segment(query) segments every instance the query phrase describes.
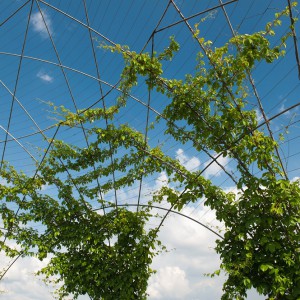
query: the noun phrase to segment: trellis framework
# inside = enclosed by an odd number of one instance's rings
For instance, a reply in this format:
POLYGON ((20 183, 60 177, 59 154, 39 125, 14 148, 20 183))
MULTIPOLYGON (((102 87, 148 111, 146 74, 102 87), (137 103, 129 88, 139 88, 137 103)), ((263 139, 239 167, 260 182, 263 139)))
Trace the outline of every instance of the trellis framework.
MULTIPOLYGON (((71 131, 52 126, 56 121, 45 102, 50 101, 58 106, 63 105, 77 113, 82 109, 101 107, 105 109, 114 102, 120 93, 118 86, 122 67, 121 58, 97 48, 98 42, 110 45, 125 44, 137 51, 160 52, 168 43, 168 37, 174 35, 181 45, 181 49, 172 62, 165 64, 165 72, 171 77, 182 77, 187 73, 193 73, 196 53, 204 50, 193 39, 195 24, 200 22, 201 35, 219 45, 238 32, 252 32, 261 29, 266 20, 270 20, 275 12, 290 4, 290 1, 270 1, 262 5, 258 0, 247 3, 243 1, 182 1, 159 1, 151 3, 134 1, 115 7, 111 2, 81 1, 74 2, 33 0, 3 3, 0 24, 0 32, 3 42, 0 51, 0 60, 2 65, 0 86, 1 104, 1 130, 0 141, 1 158, 0 169, 5 159, 12 162, 15 166, 34 176, 36 168, 47 154, 39 157, 39 149, 49 149, 52 143, 47 140, 55 137, 77 145, 90 144, 84 127, 71 131)), ((297 132, 299 119, 297 109, 300 104, 297 97, 299 90, 299 62, 297 45, 296 30, 294 34, 294 40, 289 41, 286 58, 269 67, 260 63, 253 74, 249 74, 249 88, 253 96, 248 102, 250 108, 256 107, 261 126, 272 138, 277 139, 279 134, 289 131, 287 138, 275 150, 281 159, 281 164, 287 178, 292 179, 298 176, 299 170, 297 163, 298 155, 297 146, 299 136, 297 132)), ((199 168, 214 180, 221 187, 227 188, 235 185, 234 165, 228 160, 224 165, 213 152, 195 153, 191 147, 179 145, 164 133, 165 123, 151 132, 148 127, 162 111, 168 101, 153 92, 149 92, 141 85, 132 91, 126 107, 120 111, 115 122, 121 124, 126 122, 143 133, 152 145, 161 144, 164 150, 174 157, 179 148, 184 150, 185 158, 198 157, 202 163, 199 168), (209 170, 216 165, 219 173, 213 174, 209 170), (217 176, 222 172, 223 176, 217 176)), ((101 177, 96 182, 101 198, 121 206, 128 204, 137 208, 146 204, 149 191, 155 180, 146 182, 143 178, 130 190, 115 190, 106 196, 101 193, 101 177)), ((159 229, 173 209, 166 205, 159 208, 163 214, 155 225, 159 229)), ((201 200, 187 217, 198 223, 204 223, 198 215, 201 200)), ((213 228, 215 220, 210 220, 205 226, 213 228)), ((111 176, 113 181, 120 175, 113 172, 111 176)), ((110 120, 106 120, 98 126, 107 126, 110 120)), ((92 204, 97 209, 105 209, 99 207, 96 202, 92 204)), ((208 212, 207 208, 199 216, 203 216, 208 212)), ((112 163, 116 157, 110 157, 112 163)), ((181 161, 187 165, 190 161, 181 161)), ((285 32, 280 32, 277 38, 285 32)), ((290 14, 298 15, 295 11, 290 14)))

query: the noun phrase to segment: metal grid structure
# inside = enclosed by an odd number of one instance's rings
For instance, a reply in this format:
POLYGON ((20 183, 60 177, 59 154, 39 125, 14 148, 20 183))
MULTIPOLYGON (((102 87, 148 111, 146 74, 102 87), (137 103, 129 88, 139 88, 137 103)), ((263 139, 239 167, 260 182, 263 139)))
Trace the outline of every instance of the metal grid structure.
MULTIPOLYGON (((168 36, 174 36, 182 47, 172 61, 164 63, 164 76, 171 78, 184 78, 185 74, 194 74, 195 59, 198 52, 203 50, 193 37, 195 24, 200 22, 200 35, 213 42, 213 46, 220 46, 237 33, 251 33, 263 29, 266 22, 272 20, 274 14, 289 5, 290 1, 231 0, 171 1, 102 1, 86 0, 66 1, 58 0, 46 1, 42 0, 14 1, 3 0, 1 4, 0 21, 0 141, 1 169, 4 161, 8 161, 32 176, 43 159, 42 151, 51 147, 48 140, 54 137, 76 145, 90 144, 84 127, 71 130, 54 126, 57 121, 47 105, 48 100, 58 106, 63 105, 73 111, 97 107, 107 107, 113 104, 120 93, 118 86, 123 65, 122 58, 97 47, 98 43, 127 45, 137 52, 159 52, 168 45, 168 36)), ((249 108, 256 109, 261 128, 276 140, 281 132, 287 136, 276 150, 287 178, 292 179, 299 176, 299 143, 298 124, 300 120, 298 112, 300 87, 299 80, 300 68, 295 30, 294 35, 288 42, 286 56, 273 64, 259 63, 252 74, 248 74, 250 97, 248 101, 249 108)), ((114 122, 118 124, 126 123, 144 133, 151 145, 161 145, 165 152, 192 168, 199 168, 216 184, 225 189, 229 189, 235 186, 234 162, 217 157, 215 153, 196 153, 191 144, 181 145, 164 133, 167 125, 163 122, 153 130, 148 130, 149 126, 168 104, 168 100, 154 92, 149 92, 142 81, 131 93, 126 107, 122 108, 114 122)), ((157 174, 157 178, 142 180, 128 190, 116 190, 102 197, 106 200, 121 206, 126 205, 137 207, 145 205, 152 189, 158 184, 163 184, 163 175, 157 174)), ((210 210, 200 201, 183 213, 173 212, 213 231, 216 222, 215 218, 205 219, 210 210)), ((163 218, 152 222, 159 228, 166 222, 166 218, 173 210, 166 204, 156 208, 163 218)), ((276 43, 290 25, 291 15, 279 29, 272 42, 276 43)), ((106 126, 110 123, 106 119, 98 126, 106 126)), ((112 180, 121 175, 113 173, 112 180)), ((101 177, 97 184, 101 186, 101 177)), ((96 210, 98 203, 93 203, 96 210)), ((292 12, 297 16, 297 10, 292 12)))

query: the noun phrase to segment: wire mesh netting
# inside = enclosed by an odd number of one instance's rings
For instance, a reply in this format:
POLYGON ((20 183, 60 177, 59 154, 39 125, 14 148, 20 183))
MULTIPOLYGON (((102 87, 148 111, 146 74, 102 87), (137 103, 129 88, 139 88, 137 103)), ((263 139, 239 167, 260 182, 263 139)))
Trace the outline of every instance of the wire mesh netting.
MULTIPOLYGON (((38 0, 3 0, 0 5, 0 141, 1 169, 4 161, 8 161, 18 170, 22 170, 29 176, 33 177, 53 137, 79 147, 89 146, 94 137, 87 137, 86 132, 90 127, 80 126, 69 128, 55 126, 61 117, 53 111, 53 106, 63 106, 75 113, 91 108, 108 107, 114 105, 121 94, 119 83, 124 64, 122 56, 104 49, 103 45, 125 45, 137 52, 161 53, 169 44, 169 37, 173 36, 180 45, 180 49, 171 61, 163 61, 163 77, 182 79, 188 74, 195 74, 197 53, 202 51, 194 36, 196 23, 200 31, 200 36, 212 41, 212 48, 221 46, 238 33, 250 34, 264 29, 266 23, 274 19, 274 15, 288 5, 288 1, 233 0, 173 1, 107 1, 82 0, 70 1, 54 0, 50 1, 38 0)), ((215 299, 220 296, 222 279, 208 279, 202 275, 218 267, 219 259, 213 251, 216 234, 222 234, 222 225, 216 219, 214 212, 199 199, 196 203, 188 204, 179 212, 170 209, 170 204, 162 202, 153 209, 160 216, 150 219, 148 227, 160 227, 160 238, 170 251, 155 260, 154 266, 159 272, 149 281, 149 296, 154 299, 174 299, 174 289, 178 288, 177 299, 215 299), (168 278, 172 284, 164 284, 164 278, 168 278)), ((258 122, 264 132, 279 142, 277 151, 283 168, 291 181, 299 177, 299 89, 300 67, 297 46, 297 38, 294 34, 287 42, 286 55, 272 64, 259 62, 248 78, 248 88, 247 109, 256 109, 258 122)), ((168 120, 156 121, 171 100, 155 91, 149 91, 144 81, 139 80, 139 84, 133 88, 128 97, 126 106, 122 107, 113 120, 114 126, 126 124, 144 134, 152 147, 158 146, 171 157, 175 158, 189 170, 203 170, 204 176, 226 191, 237 191, 235 178, 239 175, 234 161, 222 156, 215 160, 217 153, 210 151, 196 151, 191 140, 183 145, 166 133, 168 120)), ((147 205, 154 191, 166 183, 169 178, 164 171, 141 179, 129 187, 112 190, 100 197, 108 203, 114 203, 118 206, 127 206, 134 210, 147 205)), ((21 299, 22 288, 10 285, 26 280, 17 274, 21 267, 3 257, 3 268, 10 267, 3 278, 4 290, 14 290, 16 294, 9 292, 6 299, 21 299)), ((291 18, 286 18, 270 42, 276 45, 289 29, 291 18)), ((122 176, 122 172, 114 172, 105 178, 100 178, 92 184, 100 186, 109 180, 114 181, 122 176)), ((114 160, 126 155, 126 149, 121 149, 109 159, 114 160)), ((44 191, 54 196, 57 192, 54 187, 46 186, 44 191)), ((30 271, 41 265, 24 260, 30 271)), ((94 209, 104 210, 98 201, 94 200, 90 203, 94 209)), ((101 128, 108 126, 112 121, 102 120, 96 124, 101 128)), ((39 299, 39 295, 30 295, 30 299, 39 299)), ((37 283, 36 292, 44 291, 37 283)), ((298 14, 297 7, 293 12, 296 18, 298 14)), ((67 170, 62 176, 69 177, 67 170)), ((259 172, 253 167, 253 173, 259 172)), ((296 24, 296 32, 300 25, 296 24)))

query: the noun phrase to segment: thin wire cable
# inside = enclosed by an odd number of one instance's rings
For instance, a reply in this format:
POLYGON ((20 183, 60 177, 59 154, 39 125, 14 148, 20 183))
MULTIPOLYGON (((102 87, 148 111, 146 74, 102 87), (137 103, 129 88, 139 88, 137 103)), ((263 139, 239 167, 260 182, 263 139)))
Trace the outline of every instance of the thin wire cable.
POLYGON ((9 270, 16 262, 23 254, 23 252, 21 252, 8 266, 3 273, 1 273, 0 277, 0 281, 1 281, 9 270))
MULTIPOLYGON (((96 56, 93 40, 91 33, 91 31, 92 30, 88 29, 91 45, 93 56, 95 66, 99 85, 100 97, 101 95, 103 109, 104 111, 106 128, 108 128, 108 119, 106 115, 106 108, 105 99, 103 93, 102 85, 100 79, 100 72, 98 62, 96 56)), ((113 167, 112 174, 114 184, 116 180, 115 178, 115 174, 114 161, 113 155, 111 150, 112 148, 111 144, 109 141, 110 156, 110 160, 113 167)), ((83 0, 85 15, 87 24, 90 29, 90 24, 88 13, 86 5, 86 0, 83 0)), ((103 199, 102 192, 100 185, 99 178, 97 178, 97 182, 101 199, 103 199)), ((115 195, 115 204, 117 205, 118 203, 116 189, 114 193, 115 195)), ((105 215, 105 210, 103 206, 103 211, 105 215)), ((93 165, 94 171, 95 169, 95 165, 93 165)))
MULTIPOLYGON (((54 124, 52 125, 47 127, 47 128, 37 131, 34 132, 29 134, 18 137, 15 138, 18 140, 19 140, 34 136, 40 133, 44 136, 44 134, 47 130, 48 131, 53 128, 56 127, 56 124, 54 124)), ((14 140, 15 139, 7 139, 7 142, 10 142, 14 140)), ((5 142, 5 140, 0 140, 0 144, 5 142)))
POLYGON ((115 43, 99 32, 93 28, 88 26, 84 23, 72 16, 54 6, 50 4, 43 0, 36 0, 34 1, 38 1, 51 8, 69 18, 83 26, 89 29, 93 32, 98 35, 106 41, 115 46, 116 46, 116 43, 115 43))
MULTIPOLYGON (((267 123, 290 110, 300 106, 300 102, 298 102, 298 103, 286 109, 270 118, 254 128, 247 134, 250 134, 267 123)), ((162 219, 159 225, 156 230, 156 232, 159 232, 160 229, 167 217, 169 213, 167 212, 163 218, 162 219)), ((220 153, 215 157, 215 161, 224 154, 224 151, 228 151, 231 150, 232 146, 230 146, 230 147, 220 153)), ((213 161, 207 165, 198 175, 195 179, 202 175, 203 173, 214 161, 213 161)), ((182 196, 188 189, 186 186, 183 191, 178 195, 177 199, 179 200, 182 196)), ((232 144, 235 145, 247 135, 245 134, 241 136, 232 144)), ((173 209, 174 205, 173 203, 170 208, 170 210, 173 209)))
MULTIPOLYGON (((207 226, 199 221, 187 215, 180 212, 174 210, 170 210, 170 212, 176 214, 180 216, 188 219, 200 225, 206 229, 213 233, 222 239, 225 239, 219 233, 215 231, 211 228, 207 226)), ((153 208, 161 210, 168 211, 169 209, 160 206, 147 204, 139 204, 140 207, 151 208, 153 208)), ((120 204, 117 206, 122 207, 135 207, 138 205, 136 204, 120 204)), ((111 208, 114 206, 106 206, 106 208, 111 208)), ((100 209, 98 209, 93 210, 96 211, 100 209)))
MULTIPOLYGON (((148 100, 147 104, 145 128, 144 143, 146 144, 148 137, 149 121, 149 117, 150 109, 149 109, 151 101, 151 94, 152 92, 150 88, 148 90, 148 100)), ((139 206, 141 197, 141 193, 143 180, 143 175, 141 175, 139 187, 138 197, 137 202, 137 211, 139 211, 139 206)), ((154 35, 152 36, 151 49, 151 59, 153 59, 154 51, 154 35)), ((151 81, 151 78, 148 79, 151 81)))
MULTIPOLYGON (((60 127, 60 125, 58 125, 56 130, 53 136, 53 137, 49 143, 47 148, 38 166, 35 171, 34 176, 33 174, 32 180, 34 180, 34 179, 38 173, 38 171, 40 167, 45 159, 53 143, 54 139, 58 132, 60 127)), ((20 210, 20 206, 19 206, 15 213, 15 217, 17 216, 20 210)), ((4 237, 4 239, 3 244, 4 244, 7 238, 7 233, 4 237)), ((3 277, 3 275, 0 279, 0 281, 3 277)), ((24 201, 25 197, 25 195, 23 198, 24 201)), ((8 231, 9 233, 9 230, 8 231)))
POLYGON ((156 34, 157 33, 166 29, 168 29, 174 26, 184 22, 201 15, 206 13, 217 9, 221 7, 223 7, 227 5, 239 1, 237 0, 232 0, 227 2, 207 9, 203 11, 197 13, 191 16, 185 18, 179 21, 175 22, 171 24, 161 28, 157 30, 156 29, 156 34))
POLYGON ((3 21, 0 23, 0 27, 3 25, 13 17, 24 7, 32 0, 29 0, 22 5, 15 11, 3 21))
POLYGON ((2 126, 0 124, 0 128, 7 134, 12 138, 12 140, 16 142, 35 162, 38 162, 36 158, 35 160, 35 158, 28 150, 27 148, 26 150, 26 147, 20 143, 18 139, 17 139, 9 132, 2 126))
MULTIPOLYGON (((213 233, 217 236, 222 239, 224 239, 223 236, 208 226, 201 222, 189 216, 177 211, 171 210, 170 209, 170 213, 176 214, 189 220, 195 222, 195 223, 200 225, 206 229, 213 233)), ((0 277, 0 282, 9 270, 23 254, 23 252, 21 252, 9 265, 4 272, 5 273, 2 273, 0 277)), ((165 211, 169 211, 169 209, 155 205, 139 204, 140 207, 152 208, 165 211)), ((118 204, 118 207, 135 207, 138 205, 136 204, 118 204)), ((104 208, 113 208, 116 206, 106 206, 104 208)), ((102 207, 99 209, 93 209, 93 211, 97 211, 101 209, 102 209, 102 207)))
POLYGON ((239 30, 239 29, 242 25, 246 19, 246 17, 253 6, 255 1, 251 1, 250 4, 251 4, 248 8, 247 12, 245 13, 243 18, 242 19, 242 20, 238 26, 237 25, 237 30, 239 30))
MULTIPOLYGON (((234 104, 235 104, 241 116, 243 116, 243 112, 242 111, 238 106, 235 100, 235 98, 232 91, 229 89, 227 85, 224 86, 234 104)), ((204 53, 210 61, 214 69, 215 67, 216 69, 215 63, 214 63, 210 60, 208 54, 207 56, 207 51, 204 46, 202 42, 200 42, 197 38, 197 41, 200 47, 204 53)), ((173 5, 182 19, 184 19, 184 16, 174 1, 175 0, 171 0, 173 5)), ((240 164, 246 172, 250 172, 249 171, 243 162, 240 160, 238 156, 235 156, 235 158, 240 164)), ((185 21, 185 23, 189 30, 193 35, 194 37, 195 33, 193 29, 190 25, 188 21, 185 21)), ((271 167, 269 165, 268 167, 270 173, 273 173, 273 171, 271 167)), ((189 103, 186 103, 187 106, 191 109, 192 109, 189 103)), ((201 117, 196 111, 195 112, 199 118, 200 117, 201 117)), ((250 132, 251 132, 251 128, 248 128, 250 132)))
POLYGON ((297 37, 295 27, 295 19, 293 17, 292 6, 290 0, 286 0, 288 1, 289 13, 291 25, 290 27, 292 32, 294 44, 295 54, 296 61, 298 69, 298 77, 300 81, 300 63, 298 49, 297 41, 297 37))
MULTIPOLYGON (((135 100, 136 101, 137 101, 145 106, 148 106, 146 104, 136 98, 131 95, 128 95, 135 100)), ((156 113, 156 114, 160 115, 158 112, 150 108, 150 109, 156 113)), ((96 102, 96 103, 100 101, 101 99, 96 102)), ((96 77, 95 79, 97 80, 96 77)))
POLYGON ((151 40, 157 29, 161 23, 167 12, 170 6, 171 2, 171 0, 169 0, 167 5, 157 24, 156 27, 155 27, 147 41, 140 52, 141 54, 144 51, 148 44, 151 40))
MULTIPOLYGON (((246 70, 247 75, 251 85, 253 91, 258 103, 259 108, 264 120, 266 121, 267 119, 262 103, 262 102, 259 95, 252 76, 250 72, 251 71, 246 70)), ((288 177, 279 152, 276 143, 274 143, 274 148, 283 172, 284 174, 285 179, 288 179, 288 177)), ((236 37, 236 34, 234 30, 232 25, 225 8, 226 7, 222 6, 222 10, 225 16, 225 18, 228 24, 233 37, 236 37)), ((269 135, 274 142, 275 140, 269 123, 266 123, 267 128, 269 133, 269 135)), ((222 4, 222 0, 219 0, 219 3, 222 4)), ((239 46, 238 47, 238 51, 240 51, 241 50, 239 46)))
MULTIPOLYGON (((58 61, 61 66, 62 64, 61 59, 59 55, 55 44, 53 38, 46 21, 42 11, 38 2, 38 0, 36 0, 36 3, 43 20, 43 22, 46 28, 47 32, 52 44, 54 50, 58 61)), ((69 82, 66 74, 63 68, 60 68, 62 72, 70 95, 77 114, 79 113, 79 111, 69 82)), ((87 146, 89 147, 89 143, 87 137, 85 129, 84 130, 83 125, 81 121, 81 126, 85 141, 87 146)), ((115 175, 113 171, 112 175, 113 179, 113 182, 115 182, 115 175)), ((117 196, 115 192, 115 201, 117 205, 117 196)), ((90 28, 90 26, 87 26, 87 28, 90 28)))
POLYGON ((10 131, 10 128, 13 110, 14 107, 15 97, 17 90, 20 73, 22 64, 25 47, 29 28, 31 14, 33 6, 33 0, 32 0, 27 20, 27 23, 25 31, 24 38, 22 46, 21 54, 18 66, 17 74, 15 82, 13 94, 10 109, 8 122, 6 130, 7 130, 5 137, 5 140, 1 158, 0 166, 0 170, 1 170, 4 162, 4 158, 6 149, 8 136, 8 132, 10 131))
MULTIPOLYGON (((14 97, 14 94, 4 83, 0 78, 0 82, 3 87, 15 98, 15 100, 19 105, 25 113, 37 128, 38 130, 37 134, 38 133, 42 133, 42 130, 31 115, 30 114, 28 111, 19 100, 15 95, 14 97)), ((44 138, 46 137, 42 134, 44 138)), ((0 142, 1 144, 1 140, 0 142)))
MULTIPOLYGON (((56 48, 51 34, 47 24, 44 17, 42 10, 41 10, 38 2, 36 1, 39 11, 41 15, 48 34, 52 43, 53 47, 60 65, 62 65, 56 48)), ((32 1, 31 7, 30 14, 29 14, 25 37, 22 49, 22 53, 23 55, 25 44, 26 38, 28 30, 30 19, 31 12, 32 10, 33 3, 32 1)), ((65 76, 67 86, 68 84, 70 94, 73 96, 65 73, 63 69, 62 70, 62 71, 65 76)), ((68 170, 66 170, 68 174, 70 177, 70 179, 73 183, 76 188, 77 188, 68 170)), ((77 107, 74 98, 72 97, 72 98, 74 101, 74 105, 77 111, 77 107)), ((54 137, 51 140, 51 142, 48 147, 49 150, 51 144, 52 144, 54 137)), ((18 213, 20 208, 18 208, 16 212, 16 216, 18 213)), ((5 140, 5 146, 6 146, 7 141, 7 137, 5 140)), ((2 167, 3 159, 2 159, 1 163, 1 167, 2 167)), ((8 136, 8 131, 7 129, 6 136, 8 136)), ((20 60, 22 60, 23 56, 22 54, 20 60)), ((15 96, 16 86, 15 88, 14 94, 15 96)), ((20 63, 19 65, 19 69, 18 72, 20 69, 20 63)), ((55 134, 59 131, 57 130, 55 134)), ((6 235, 5 238, 4 243, 6 239, 6 235)), ((16 81, 16 85, 17 87, 17 83, 16 81)), ((84 200, 82 196, 81 196, 83 200, 84 200)), ((12 107, 11 110, 12 112, 12 107)), ((45 154, 44 157, 45 159, 45 154)), ((4 148, 5 151, 5 147, 4 148)))

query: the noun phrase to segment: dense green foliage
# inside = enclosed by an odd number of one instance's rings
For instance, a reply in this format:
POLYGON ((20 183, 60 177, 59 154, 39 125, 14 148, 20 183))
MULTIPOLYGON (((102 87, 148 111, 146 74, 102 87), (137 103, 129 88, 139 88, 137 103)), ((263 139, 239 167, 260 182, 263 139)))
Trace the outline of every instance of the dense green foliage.
MULTIPOLYGON (((7 181, 0 186, 1 214, 6 230, 0 233, 8 240, 14 240, 20 245, 22 255, 36 255, 41 259, 51 254, 50 264, 40 272, 49 277, 58 274, 58 281, 62 281, 61 296, 87 294, 93 299, 144 299, 146 295, 147 281, 151 273, 150 265, 159 248, 155 230, 145 230, 145 224, 150 216, 150 210, 131 211, 115 207, 103 214, 96 213, 90 203, 105 204, 99 193, 130 186, 142 177, 151 176, 163 171, 169 175, 169 185, 161 188, 151 201, 159 202, 165 199, 176 209, 180 210, 186 204, 205 197, 205 204, 216 211, 217 219, 225 224, 224 239, 218 240, 216 250, 220 255, 222 263, 220 267, 228 276, 224 286, 223 299, 244 299, 247 290, 253 287, 260 293, 272 299, 298 299, 300 295, 300 188, 298 182, 291 182, 285 177, 275 150, 276 142, 257 128, 256 111, 247 109, 247 76, 259 61, 270 63, 284 55, 285 35, 278 46, 272 47, 268 38, 275 34, 274 26, 279 25, 281 17, 289 13, 285 11, 276 15, 276 20, 266 26, 266 30, 250 35, 238 35, 231 39, 223 47, 212 49, 210 42, 198 37, 199 33, 195 29, 195 38, 204 52, 199 55, 195 74, 186 76, 184 80, 163 78, 162 60, 171 59, 179 47, 173 37, 163 53, 151 55, 147 53, 139 54, 120 46, 100 46, 123 55, 125 64, 120 87, 123 93, 118 104, 107 109, 92 109, 76 114, 61 108, 63 119, 59 125, 71 128, 81 124, 97 124, 97 120, 112 120, 112 124, 102 127, 92 125, 86 133, 94 138, 88 147, 79 147, 57 140, 51 141, 49 151, 33 177, 29 177, 5 163, 0 175, 7 181), (238 195, 226 193, 202 175, 200 171, 190 172, 176 160, 166 155, 159 147, 151 148, 143 135, 127 125, 115 126, 113 121, 121 106, 126 105, 128 94, 140 77, 144 78, 149 88, 165 95, 171 100, 160 116, 168 123, 166 133, 183 144, 191 140, 196 151, 214 152, 235 160, 239 176, 237 180, 238 195), (49 195, 43 191, 43 185, 56 186, 57 195, 49 195), (98 178, 110 178, 100 187, 94 184, 98 178), (42 233, 33 227, 33 223, 42 223, 45 229, 42 233), (123 174, 114 180, 109 176, 115 172, 123 174), (125 155, 112 160, 111 156, 121 152, 125 155), (8 204, 18 204, 18 214, 8 204), (253 175, 252 167, 262 171, 257 175, 253 175), (185 123, 186 127, 176 125, 185 123)), ((10 256, 19 255, 19 251, 2 242, 1 247, 10 256)))

